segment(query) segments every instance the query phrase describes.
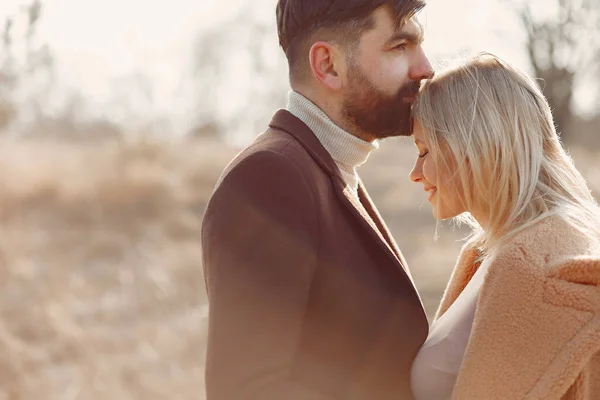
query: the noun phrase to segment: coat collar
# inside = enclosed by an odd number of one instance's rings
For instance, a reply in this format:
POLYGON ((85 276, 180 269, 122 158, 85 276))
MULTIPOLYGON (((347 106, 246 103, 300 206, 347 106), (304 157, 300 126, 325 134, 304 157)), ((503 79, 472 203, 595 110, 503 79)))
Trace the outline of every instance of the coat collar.
POLYGON ((305 148, 320 167, 329 175, 343 180, 333 159, 314 134, 307 125, 288 111, 280 108, 274 115, 269 125, 272 128, 284 131, 292 136, 305 148))

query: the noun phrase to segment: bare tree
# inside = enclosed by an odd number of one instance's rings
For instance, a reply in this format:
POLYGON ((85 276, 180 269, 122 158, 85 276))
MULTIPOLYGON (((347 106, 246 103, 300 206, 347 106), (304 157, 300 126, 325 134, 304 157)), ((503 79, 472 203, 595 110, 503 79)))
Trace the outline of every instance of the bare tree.
POLYGON ((526 50, 536 78, 541 79, 544 93, 551 105, 558 130, 562 132, 564 138, 568 137, 568 129, 573 116, 572 100, 575 88, 587 80, 597 83, 598 75, 594 75, 600 68, 600 0, 544 0, 544 11, 555 9, 553 16, 540 16, 539 7, 536 11, 530 2, 518 8, 519 16, 527 35, 526 40, 526 50))
POLYGON ((11 123, 15 115, 15 111, 10 96, 15 84, 15 78, 13 65, 12 48, 12 36, 13 18, 7 17, 4 23, 2 38, 2 45, 0 55, 0 131, 11 123))
POLYGON ((194 131, 196 135, 203 134, 217 130, 229 139, 246 141, 265 127, 274 110, 285 105, 286 95, 289 88, 285 58, 278 45, 274 18, 259 18, 252 12, 253 2, 246 2, 229 20, 200 33, 194 47, 193 69, 195 84, 198 95, 198 117, 194 131), (225 116, 222 108, 229 108, 225 116))
MULTIPOLYGON (((5 129, 18 119, 24 108, 18 106, 17 93, 26 83, 30 86, 34 78, 40 74, 52 74, 53 59, 46 44, 36 45, 38 23, 42 15, 43 7, 41 0, 31 0, 23 5, 17 14, 7 16, 4 22, 0 47, 0 130, 5 129), (20 19, 24 19, 27 27, 23 37, 16 36, 14 29, 15 22, 20 19), (24 59, 19 57, 15 47, 23 44, 25 51, 24 59)), ((34 92, 29 95, 31 101, 26 108, 32 112, 39 114, 39 100, 46 93, 48 88, 34 87, 34 92)), ((51 83, 51 78, 45 80, 51 83)))

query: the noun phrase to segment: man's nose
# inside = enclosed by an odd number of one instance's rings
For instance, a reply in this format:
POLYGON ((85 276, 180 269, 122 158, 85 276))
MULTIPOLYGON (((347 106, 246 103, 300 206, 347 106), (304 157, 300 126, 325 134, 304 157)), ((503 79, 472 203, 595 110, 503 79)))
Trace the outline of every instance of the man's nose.
POLYGON ((419 46, 413 66, 410 71, 410 78, 416 81, 419 81, 425 79, 429 79, 434 76, 434 72, 433 68, 422 47, 419 46))

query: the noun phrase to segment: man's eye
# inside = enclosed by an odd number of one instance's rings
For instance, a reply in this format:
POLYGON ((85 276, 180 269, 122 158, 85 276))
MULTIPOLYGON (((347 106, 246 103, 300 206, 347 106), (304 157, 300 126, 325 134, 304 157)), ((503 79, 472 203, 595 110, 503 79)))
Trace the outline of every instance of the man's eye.
POLYGON ((406 49, 407 45, 407 43, 402 43, 394 47, 395 50, 400 50, 402 51, 406 49))
POLYGON ((418 155, 419 158, 423 158, 430 153, 427 151, 423 153, 418 155))

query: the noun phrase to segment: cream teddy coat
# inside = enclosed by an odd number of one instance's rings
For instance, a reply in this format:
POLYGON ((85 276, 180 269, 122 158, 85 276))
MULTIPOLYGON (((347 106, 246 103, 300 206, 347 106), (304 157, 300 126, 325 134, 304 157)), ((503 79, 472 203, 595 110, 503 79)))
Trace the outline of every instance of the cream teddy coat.
MULTIPOLYGON (((550 216, 521 231, 500 252, 482 261, 490 263, 486 278, 481 287, 472 331, 452 398, 460 400, 532 399, 600 400, 600 243, 585 236, 557 216, 550 216)), ((436 318, 442 315, 456 299, 480 265, 478 254, 472 245, 467 242, 461 253, 440 305, 436 318)))

